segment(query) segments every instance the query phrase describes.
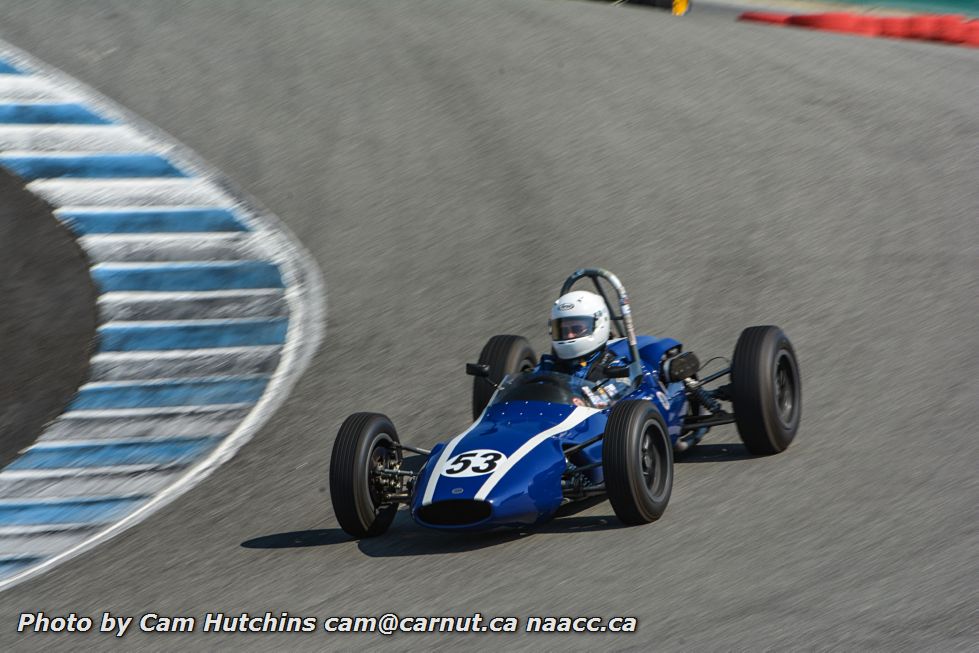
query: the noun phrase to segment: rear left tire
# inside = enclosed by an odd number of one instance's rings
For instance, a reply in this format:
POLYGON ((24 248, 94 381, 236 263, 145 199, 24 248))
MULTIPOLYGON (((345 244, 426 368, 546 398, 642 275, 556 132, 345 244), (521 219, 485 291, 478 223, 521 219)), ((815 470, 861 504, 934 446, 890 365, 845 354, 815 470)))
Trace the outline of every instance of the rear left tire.
POLYGON ((798 363, 793 346, 783 331, 775 325, 749 327, 742 332, 737 342, 732 360, 732 402, 738 432, 746 448, 755 455, 772 455, 785 450, 793 440, 798 430, 801 417, 801 382, 798 363))
POLYGON ((489 366, 489 378, 475 377, 472 398, 473 419, 477 419, 485 408, 494 393, 496 388, 505 376, 533 368, 537 363, 536 354, 528 341, 521 336, 511 335, 498 335, 492 337, 483 348, 477 363, 489 366))

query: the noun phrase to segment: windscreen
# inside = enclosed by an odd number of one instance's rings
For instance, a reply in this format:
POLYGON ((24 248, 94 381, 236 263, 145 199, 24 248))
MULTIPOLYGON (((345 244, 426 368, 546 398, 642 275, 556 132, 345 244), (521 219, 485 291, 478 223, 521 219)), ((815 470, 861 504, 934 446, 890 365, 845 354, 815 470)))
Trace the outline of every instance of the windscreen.
POLYGON ((596 383, 584 379, 553 371, 543 372, 533 370, 505 377, 491 400, 490 405, 511 402, 535 401, 598 408, 605 408, 613 402, 631 392, 631 385, 625 381, 614 379, 609 379, 596 383))

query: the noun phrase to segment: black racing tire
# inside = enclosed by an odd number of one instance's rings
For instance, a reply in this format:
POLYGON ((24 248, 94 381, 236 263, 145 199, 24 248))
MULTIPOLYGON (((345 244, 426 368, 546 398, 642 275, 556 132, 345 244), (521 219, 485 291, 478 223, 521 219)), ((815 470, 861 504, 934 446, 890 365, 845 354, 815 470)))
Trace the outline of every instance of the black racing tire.
POLYGON ((523 336, 507 335, 492 336, 482 350, 477 363, 489 366, 489 378, 475 377, 472 396, 473 419, 477 419, 487 405, 495 390, 495 386, 499 384, 506 375, 533 368, 537 363, 537 357, 529 342, 523 336))
POLYGON ((789 446, 798 431, 801 415, 801 382, 798 362, 791 342, 782 330, 775 325, 749 327, 742 332, 737 342, 732 360, 732 401, 738 433, 748 451, 756 455, 770 455, 782 452, 789 446))
POLYGON ((664 419, 652 403, 644 400, 625 400, 616 404, 610 412, 603 441, 603 468, 607 495, 617 517, 626 525, 638 525, 652 522, 660 518, 667 506, 672 492, 673 476, 673 448, 664 419))
POLYGON ((341 528, 354 538, 365 538, 380 535, 388 529, 395 517, 398 507, 398 503, 382 504, 376 487, 372 487, 371 468, 384 464, 385 460, 401 460, 401 450, 390 445, 400 442, 394 426, 385 415, 374 413, 356 413, 348 417, 341 426, 334 443, 330 469, 330 491, 334 512, 341 528))

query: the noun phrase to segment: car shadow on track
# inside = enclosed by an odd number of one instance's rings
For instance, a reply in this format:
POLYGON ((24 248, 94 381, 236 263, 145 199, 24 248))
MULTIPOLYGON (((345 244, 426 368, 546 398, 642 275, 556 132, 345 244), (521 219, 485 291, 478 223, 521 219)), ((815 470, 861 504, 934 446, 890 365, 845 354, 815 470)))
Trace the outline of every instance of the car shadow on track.
POLYGON ((740 443, 712 443, 708 444, 699 444, 686 452, 676 455, 674 461, 679 464, 688 463, 722 462, 754 459, 758 457, 753 455, 740 443))
POLYGON ((378 537, 368 538, 357 541, 339 528, 310 530, 280 533, 250 539, 241 543, 240 547, 252 549, 283 549, 328 546, 356 542, 359 549, 366 555, 373 557, 391 557, 461 553, 502 544, 524 537, 526 533, 521 531, 504 531, 484 533, 444 533, 428 530, 414 524, 405 510, 401 511, 387 533, 378 537))
POLYGON ((413 523, 405 510, 399 513, 388 536, 360 541, 358 545, 363 554, 373 557, 392 557, 438 555, 467 552, 506 544, 526 537, 616 529, 626 527, 611 514, 585 515, 581 513, 603 502, 603 497, 566 505, 560 509, 552 520, 536 526, 511 530, 503 529, 486 532, 442 532, 426 529, 413 523))
POLYGON ((279 549, 323 546, 348 542, 352 539, 341 528, 332 528, 280 533, 263 536, 247 540, 241 543, 240 547, 254 549, 279 549))
MULTIPOLYGON (((426 529, 413 523, 406 510, 400 511, 387 535, 357 541, 360 551, 369 557, 395 557, 462 553, 505 544, 532 535, 562 534, 616 529, 625 527, 612 515, 580 515, 586 510, 602 503, 605 498, 597 498, 566 505, 559 510, 553 519, 543 524, 523 529, 466 533, 442 532, 426 529)), ((329 528, 301 531, 287 532, 263 536, 243 541, 240 547, 252 549, 284 549, 327 546, 353 542, 352 538, 339 528, 329 528)))

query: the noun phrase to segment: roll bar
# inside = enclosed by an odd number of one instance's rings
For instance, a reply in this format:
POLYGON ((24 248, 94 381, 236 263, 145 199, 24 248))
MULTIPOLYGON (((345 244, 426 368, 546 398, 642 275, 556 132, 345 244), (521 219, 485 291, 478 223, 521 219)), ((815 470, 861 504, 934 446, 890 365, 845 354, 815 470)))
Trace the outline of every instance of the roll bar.
POLYGON ((635 380, 642 376, 643 372, 638 351, 636 336, 631 314, 630 303, 624 287, 616 275, 607 270, 600 268, 583 268, 575 271, 564 282, 559 295, 563 295, 570 291, 576 282, 583 278, 590 278, 596 289, 609 308, 610 318, 615 326, 617 336, 627 338, 631 360, 629 366, 631 379, 635 380), (604 290, 598 280, 600 278, 605 279, 616 292, 620 313, 616 314, 604 290))

